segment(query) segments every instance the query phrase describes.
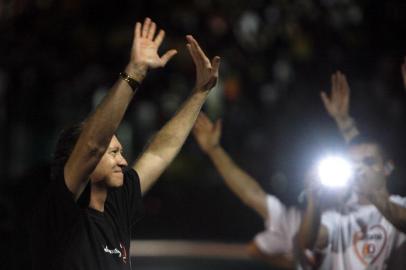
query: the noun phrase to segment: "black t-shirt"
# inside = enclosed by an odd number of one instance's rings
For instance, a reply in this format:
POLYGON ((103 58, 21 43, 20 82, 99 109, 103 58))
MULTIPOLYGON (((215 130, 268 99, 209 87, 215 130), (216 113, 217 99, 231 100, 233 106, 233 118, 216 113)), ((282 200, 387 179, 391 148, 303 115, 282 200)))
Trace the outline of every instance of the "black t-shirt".
MULTIPOLYGON (((131 269, 129 253, 132 225, 141 217, 142 207, 141 192, 139 178, 135 170, 129 169, 124 171, 124 182, 122 187, 109 189, 103 213, 88 207, 82 207, 74 201, 73 195, 68 189, 62 176, 51 183, 34 215, 32 241, 33 269, 70 269, 80 270, 99 269, 131 269)), ((89 195, 84 192, 83 196, 89 195)))

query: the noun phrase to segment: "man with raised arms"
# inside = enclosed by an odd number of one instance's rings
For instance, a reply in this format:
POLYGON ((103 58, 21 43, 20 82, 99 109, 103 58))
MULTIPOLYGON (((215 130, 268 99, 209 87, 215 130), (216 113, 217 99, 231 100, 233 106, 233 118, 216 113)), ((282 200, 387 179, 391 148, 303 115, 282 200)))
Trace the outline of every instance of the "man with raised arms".
POLYGON ((32 243, 33 269, 131 269, 129 254, 131 227, 140 218, 141 197, 153 184, 176 156, 188 135, 205 100, 217 81, 220 58, 215 56, 210 62, 193 36, 187 36, 187 48, 193 59, 196 69, 196 84, 188 99, 184 102, 173 118, 167 122, 155 136, 133 165, 129 167, 123 155, 123 149, 115 134, 129 104, 149 70, 164 66, 176 54, 176 50, 170 50, 161 56, 157 54, 164 37, 164 31, 160 30, 156 36, 156 24, 147 17, 142 24, 136 22, 130 60, 124 72, 120 73, 120 77, 91 115, 81 125, 65 130, 60 136, 55 152, 52 181, 45 193, 34 219, 32 243))

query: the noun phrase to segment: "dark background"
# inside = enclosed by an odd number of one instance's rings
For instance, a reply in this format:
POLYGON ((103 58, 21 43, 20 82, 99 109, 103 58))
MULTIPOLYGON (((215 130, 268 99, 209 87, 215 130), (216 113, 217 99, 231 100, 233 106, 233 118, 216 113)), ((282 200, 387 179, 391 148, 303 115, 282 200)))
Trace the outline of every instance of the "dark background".
MULTIPOLYGON (((130 162, 140 153, 151 135, 171 117, 193 87, 195 73, 193 63, 185 47, 185 34, 193 34, 210 56, 222 56, 220 85, 213 92, 205 108, 212 118, 223 118, 222 144, 239 165, 248 171, 269 192, 275 194, 287 204, 294 204, 302 186, 302 176, 313 160, 324 151, 341 145, 342 141, 333 122, 325 112, 319 97, 320 90, 330 91, 330 74, 338 69, 346 73, 351 87, 351 112, 362 132, 380 138, 392 152, 398 168, 389 185, 393 193, 403 194, 406 190, 405 173, 405 109, 406 93, 401 80, 400 66, 406 53, 406 1, 302 0, 293 1, 281 0, 207 0, 181 1, 159 0, 139 1, 20 0, 0 2, 0 240, 0 254, 17 265, 26 263, 28 257, 26 249, 31 208, 48 181, 49 165, 58 132, 65 126, 83 120, 105 92, 115 81, 128 62, 134 24, 148 16, 168 32, 161 51, 176 47, 179 53, 164 69, 151 71, 131 105, 118 133, 130 162), (9 246, 18 246, 16 251, 9 246)), ((146 213, 135 229, 135 238, 195 239, 234 242, 248 241, 263 228, 263 222, 256 214, 246 207, 227 189, 209 161, 190 137, 177 158, 145 198, 146 213)))

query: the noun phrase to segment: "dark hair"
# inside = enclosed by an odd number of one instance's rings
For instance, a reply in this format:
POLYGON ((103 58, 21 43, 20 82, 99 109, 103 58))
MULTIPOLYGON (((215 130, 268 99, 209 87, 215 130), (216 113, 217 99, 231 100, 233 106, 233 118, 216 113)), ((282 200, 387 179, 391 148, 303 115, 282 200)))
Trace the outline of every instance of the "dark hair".
POLYGON ((374 137, 363 135, 359 135, 354 138, 348 143, 348 148, 361 145, 364 144, 371 144, 377 146, 378 149, 384 161, 389 161, 392 157, 388 149, 382 141, 374 137))
POLYGON ((51 179, 54 179, 63 174, 63 169, 82 131, 83 123, 79 123, 63 129, 58 138, 54 153, 53 154, 53 159, 51 167, 51 179))

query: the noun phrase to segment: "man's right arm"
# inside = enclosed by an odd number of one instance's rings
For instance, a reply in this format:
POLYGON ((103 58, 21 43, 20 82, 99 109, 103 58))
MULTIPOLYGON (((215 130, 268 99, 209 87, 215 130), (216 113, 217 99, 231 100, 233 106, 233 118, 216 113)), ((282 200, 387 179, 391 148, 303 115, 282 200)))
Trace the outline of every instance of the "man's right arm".
POLYGON ((298 231, 296 235, 294 240, 295 244, 295 253, 297 257, 302 265, 310 265, 320 263, 318 262, 310 261, 307 255, 307 251, 312 251, 315 249, 321 250, 326 248, 328 244, 328 235, 329 233, 327 227, 321 224, 321 218, 322 212, 319 195, 315 194, 318 192, 315 190, 309 189, 307 192, 307 203, 306 208, 303 214, 301 223, 298 231))
POLYGON ((253 209, 265 219, 269 218, 268 214, 266 198, 266 194, 257 182, 248 174, 239 167, 231 158, 220 145, 219 142, 221 131, 221 122, 219 121, 215 124, 212 123, 204 113, 200 113, 196 122, 193 133, 201 149, 208 155, 227 185, 242 201, 244 203, 253 209))
MULTIPOLYGON (((112 137, 116 131, 134 94, 133 90, 125 80, 119 79, 104 98, 93 113, 84 123, 82 131, 74 148, 67 162, 64 167, 64 176, 67 187, 74 195, 75 200, 77 200, 87 184, 89 177, 105 152, 109 144, 112 137)), ((140 84, 146 75, 148 68, 152 68, 163 67, 176 52, 172 49, 161 57, 156 54, 164 36, 162 29, 155 38, 155 33, 156 25, 147 17, 143 24, 136 23, 134 37, 131 54, 131 59, 125 70, 127 74, 140 84)))
POLYGON ((345 75, 339 71, 338 71, 331 76, 332 86, 330 96, 328 96, 326 92, 321 92, 321 98, 326 109, 328 113, 335 121, 342 135, 347 143, 360 134, 360 133, 356 126, 355 121, 351 117, 349 113, 350 95, 350 89, 345 75))
POLYGON ((311 250, 315 248, 323 249, 327 246, 328 236, 328 232, 326 227, 321 224, 321 217, 322 211, 319 206, 316 202, 314 196, 307 196, 307 204, 297 236, 297 243, 300 249, 304 250, 309 249, 311 250))

